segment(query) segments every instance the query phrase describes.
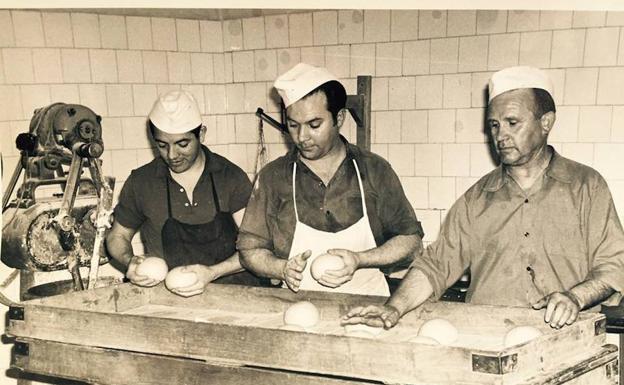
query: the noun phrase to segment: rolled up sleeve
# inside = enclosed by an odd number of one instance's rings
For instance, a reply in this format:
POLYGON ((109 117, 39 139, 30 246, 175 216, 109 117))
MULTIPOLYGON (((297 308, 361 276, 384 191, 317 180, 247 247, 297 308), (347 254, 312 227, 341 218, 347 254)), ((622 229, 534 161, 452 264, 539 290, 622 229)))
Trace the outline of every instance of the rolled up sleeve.
POLYGON ((230 183, 231 188, 229 200, 230 212, 234 213, 246 207, 248 203, 252 187, 247 175, 241 168, 232 168, 227 171, 226 177, 230 183))
POLYGON ((271 208, 270 189, 266 181, 266 176, 261 172, 254 185, 246 208, 245 213, 239 232, 237 243, 238 250, 247 250, 260 248, 267 249, 273 249, 273 244, 272 239, 267 221, 267 216, 268 212, 271 208))
POLYGON ((463 195, 449 211, 442 226, 437 240, 426 248, 420 256, 416 256, 410 267, 419 270, 427 277, 433 288, 433 298, 440 298, 447 288, 455 283, 469 266, 471 249, 470 224, 468 205, 463 195))
POLYGON ((146 219, 141 208, 141 199, 145 198, 138 195, 135 189, 138 183, 136 175, 132 172, 124 184, 120 193, 117 204, 114 210, 114 220, 118 222, 125 227, 134 229, 138 229, 146 219))
POLYGON ((606 182, 600 177, 594 189, 591 200, 591 206, 587 213, 588 233, 588 250, 593 261, 590 273, 591 278, 598 280, 608 285, 618 292, 615 296, 611 297, 606 304, 611 305, 617 305, 621 299, 624 288, 624 233, 606 182))

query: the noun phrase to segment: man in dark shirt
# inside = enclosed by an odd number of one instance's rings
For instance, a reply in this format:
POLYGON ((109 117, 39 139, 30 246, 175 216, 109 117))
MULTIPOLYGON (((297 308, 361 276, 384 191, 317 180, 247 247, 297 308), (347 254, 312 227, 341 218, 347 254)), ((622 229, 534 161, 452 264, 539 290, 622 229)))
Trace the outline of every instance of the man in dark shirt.
POLYGON ((344 87, 327 70, 301 63, 275 80, 275 86, 286 107, 288 132, 296 147, 286 155, 270 163, 262 170, 252 193, 239 234, 238 244, 242 264, 259 275, 283 281, 292 290, 330 290, 360 294, 389 295, 388 285, 379 267, 389 267, 407 260, 421 249, 422 230, 411 206, 405 196, 397 176, 387 162, 378 156, 348 143, 338 132, 345 119, 346 93, 344 87), (315 258, 327 252, 342 259, 345 267, 328 271, 317 281, 310 275, 310 265, 315 258))
POLYGON ((115 222, 107 238, 108 250, 113 257, 128 267, 126 275, 134 284, 149 286, 159 283, 148 277, 137 274, 136 269, 144 260, 144 256, 133 255, 131 240, 139 229, 149 254, 164 259, 169 267, 196 274, 196 282, 186 287, 171 289, 177 294, 187 296, 201 293, 208 282, 256 285, 258 278, 242 269, 235 247, 237 233, 251 189, 251 184, 246 174, 237 166, 202 145, 206 130, 202 123, 198 107, 192 95, 185 91, 172 91, 159 97, 149 115, 150 130, 160 155, 149 163, 133 171, 123 186, 115 212, 115 222))
POLYGON ((361 322, 373 326, 393 327, 401 316, 431 297, 436 299, 469 268, 471 272, 471 284, 467 294, 467 303, 531 307, 545 310, 544 320, 552 327, 559 328, 574 323, 580 310, 592 308, 606 300, 611 304, 618 304, 624 286, 624 234, 606 182, 595 170, 560 156, 546 141, 555 121, 555 109, 552 84, 544 72, 533 67, 511 67, 493 74, 489 86, 489 101, 486 124, 501 162, 500 166, 479 180, 455 203, 447 215, 438 238, 421 256, 416 258, 399 288, 384 306, 359 307, 351 310, 342 322, 348 324, 361 322))

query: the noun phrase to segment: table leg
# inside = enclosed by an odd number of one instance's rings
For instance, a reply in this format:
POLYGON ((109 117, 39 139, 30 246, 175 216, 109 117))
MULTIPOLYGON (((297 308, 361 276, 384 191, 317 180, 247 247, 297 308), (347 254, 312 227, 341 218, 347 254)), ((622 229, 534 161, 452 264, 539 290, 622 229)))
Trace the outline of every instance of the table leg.
POLYGON ((623 374, 624 368, 624 333, 620 333, 619 336, 619 384, 624 385, 624 372, 623 374))

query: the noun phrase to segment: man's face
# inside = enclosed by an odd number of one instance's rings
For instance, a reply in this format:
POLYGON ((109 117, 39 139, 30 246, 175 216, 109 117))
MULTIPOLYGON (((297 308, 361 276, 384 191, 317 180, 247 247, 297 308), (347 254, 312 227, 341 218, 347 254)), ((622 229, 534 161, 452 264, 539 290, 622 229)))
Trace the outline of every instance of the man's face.
POLYGON ((533 113, 534 97, 531 89, 519 89, 506 92, 495 97, 490 103, 488 107, 486 123, 493 140, 495 149, 502 163, 508 166, 522 166, 537 156, 546 144, 548 131, 543 125, 542 119, 536 118, 533 113))
POLYGON ((337 122, 335 124, 331 113, 327 108, 327 100, 324 92, 316 92, 294 103, 287 108, 287 125, 290 136, 304 158, 311 160, 315 160, 323 158, 334 146, 340 142, 339 135, 339 129, 344 119, 344 110, 338 114, 337 122))
POLYGON ((180 134, 173 134, 167 133, 155 128, 153 134, 160 155, 172 172, 177 173, 181 173, 187 171, 196 161, 201 150, 201 142, 205 133, 205 127, 201 127, 199 138, 192 132, 188 132, 180 134))

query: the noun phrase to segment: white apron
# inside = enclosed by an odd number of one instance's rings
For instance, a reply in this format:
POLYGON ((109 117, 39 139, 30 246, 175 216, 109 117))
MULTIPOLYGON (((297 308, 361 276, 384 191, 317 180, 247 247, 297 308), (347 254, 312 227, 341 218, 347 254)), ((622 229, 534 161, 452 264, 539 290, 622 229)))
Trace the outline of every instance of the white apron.
POLYGON ((299 289, 306 290, 328 291, 355 294, 389 296, 389 288, 383 273, 377 268, 366 268, 356 270, 352 280, 336 288, 332 288, 321 285, 311 276, 310 267, 314 259, 318 256, 326 253, 328 249, 337 248, 345 249, 357 252, 371 249, 377 247, 369 222, 363 187, 357 162, 353 159, 360 191, 363 216, 356 223, 345 229, 335 233, 318 230, 299 221, 296 202, 295 181, 297 163, 293 164, 293 199, 296 222, 294 234, 289 256, 291 258, 309 249, 313 252, 307 262, 299 289))

